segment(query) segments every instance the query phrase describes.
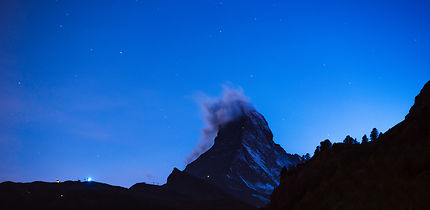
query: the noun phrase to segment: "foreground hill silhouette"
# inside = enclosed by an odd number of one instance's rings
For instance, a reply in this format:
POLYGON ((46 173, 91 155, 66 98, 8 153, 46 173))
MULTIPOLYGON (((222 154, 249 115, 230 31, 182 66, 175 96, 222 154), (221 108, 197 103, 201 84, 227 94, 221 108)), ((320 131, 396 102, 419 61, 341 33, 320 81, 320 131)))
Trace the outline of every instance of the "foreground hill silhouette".
POLYGON ((129 189, 95 182, 75 182, 69 181, 61 183, 50 183, 44 182, 22 183, 5 182, 0 184, 0 209, 77 209, 81 210, 98 209, 142 209, 161 210, 184 209, 196 210, 203 209, 252 210, 254 207, 237 200, 226 194, 215 186, 181 171, 174 169, 166 184, 161 186, 141 183, 136 184, 129 189))
POLYGON ((339 143, 313 157, 306 163, 289 169, 282 174, 280 186, 274 190, 268 209, 272 210, 283 209, 400 209, 430 209, 430 82, 429 81, 415 99, 415 103, 404 120, 379 137, 376 141, 363 144, 347 144, 339 143))

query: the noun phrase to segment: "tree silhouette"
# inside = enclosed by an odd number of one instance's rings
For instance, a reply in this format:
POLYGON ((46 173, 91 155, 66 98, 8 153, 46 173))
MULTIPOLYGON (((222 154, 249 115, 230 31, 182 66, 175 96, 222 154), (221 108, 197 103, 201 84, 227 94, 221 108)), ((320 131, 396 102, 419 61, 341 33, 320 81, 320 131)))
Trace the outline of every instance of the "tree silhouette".
POLYGON ((318 156, 321 151, 321 147, 319 146, 317 146, 314 153, 314 156, 318 156))
POLYGON ((375 128, 373 128, 373 130, 371 132, 370 137, 371 141, 376 141, 377 140, 379 135, 379 131, 375 128))
POLYGON ((321 142, 320 143, 319 147, 318 145, 315 151, 314 155, 319 155, 321 152, 329 150, 332 146, 332 144, 329 139, 327 139, 321 142))
POLYGON ((362 144, 364 144, 368 142, 368 139, 366 133, 362 138, 362 144))
POLYGON ((356 144, 359 143, 355 140, 357 139, 352 138, 351 136, 347 135, 343 142, 343 143, 350 144, 356 144))
POLYGON ((383 132, 380 132, 378 136, 378 140, 381 139, 382 135, 383 137, 383 132))
POLYGON ((310 157, 309 153, 306 153, 303 157, 303 161, 305 162, 309 160, 310 158, 310 157))

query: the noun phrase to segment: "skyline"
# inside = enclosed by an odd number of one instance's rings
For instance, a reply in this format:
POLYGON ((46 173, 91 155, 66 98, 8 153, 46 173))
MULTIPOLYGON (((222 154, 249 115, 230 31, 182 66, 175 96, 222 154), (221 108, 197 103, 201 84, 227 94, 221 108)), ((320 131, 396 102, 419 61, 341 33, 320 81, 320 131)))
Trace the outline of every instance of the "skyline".
POLYGON ((75 180, 90 177, 95 181, 128 187, 137 182, 163 183, 174 167, 184 169, 186 157, 191 153, 199 140, 206 123, 197 98, 202 95, 220 98, 223 85, 241 88, 257 110, 265 117, 274 135, 274 141, 279 144, 289 153, 302 155, 313 152, 320 141, 328 138, 333 142, 341 142, 347 134, 359 140, 374 127, 383 132, 402 121, 412 105, 415 97, 430 78, 430 41, 429 4, 422 1, 376 1, 330 1, 325 4, 315 1, 299 2, 277 1, 97 1, 83 2, 58 0, 34 2, 20 1, 5 1, 1 3, 0 38, 0 181, 36 181, 75 180))

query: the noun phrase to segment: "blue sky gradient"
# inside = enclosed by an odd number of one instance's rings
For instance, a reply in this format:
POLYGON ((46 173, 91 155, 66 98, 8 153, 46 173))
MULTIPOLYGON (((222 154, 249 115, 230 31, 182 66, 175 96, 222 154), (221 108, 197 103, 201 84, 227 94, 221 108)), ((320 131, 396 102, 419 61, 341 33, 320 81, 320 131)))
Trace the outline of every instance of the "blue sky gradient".
POLYGON ((132 0, 102 1, 42 0, 38 1, 1 1, 0 9, 0 181, 75 180, 91 176, 94 180, 128 187, 137 182, 163 183, 173 167, 184 168, 185 159, 195 146, 205 125, 196 97, 202 93, 212 96, 220 96, 223 85, 241 87, 257 109, 265 116, 274 134, 274 138, 287 152, 301 154, 312 153, 319 142, 327 138, 335 142, 340 141, 348 134, 359 139, 374 127, 385 131, 403 119, 423 85, 430 79, 430 4, 425 1, 291 1, 216 1, 202 0, 190 1, 132 0))

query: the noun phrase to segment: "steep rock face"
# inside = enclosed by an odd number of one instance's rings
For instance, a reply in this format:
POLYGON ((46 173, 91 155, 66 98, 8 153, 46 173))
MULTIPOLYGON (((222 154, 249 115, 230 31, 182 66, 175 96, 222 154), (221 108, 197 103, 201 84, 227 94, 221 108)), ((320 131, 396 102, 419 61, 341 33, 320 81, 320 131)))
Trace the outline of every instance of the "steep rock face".
POLYGON ((364 144, 344 144, 340 143, 334 144, 332 148, 313 157, 307 162, 296 169, 287 171, 281 178, 281 184, 274 190, 268 209, 272 210, 283 209, 427 209, 430 205, 430 150, 430 83, 429 81, 415 99, 415 103, 404 120, 389 130, 375 141, 364 144))
POLYGON ((300 156, 287 154, 279 145, 274 143, 272 134, 264 117, 256 111, 252 111, 222 126, 219 130, 213 146, 185 168, 185 172, 213 183, 232 195, 245 202, 261 207, 268 203, 268 199, 272 191, 279 183, 279 175, 283 166, 295 165, 301 161, 300 156))

